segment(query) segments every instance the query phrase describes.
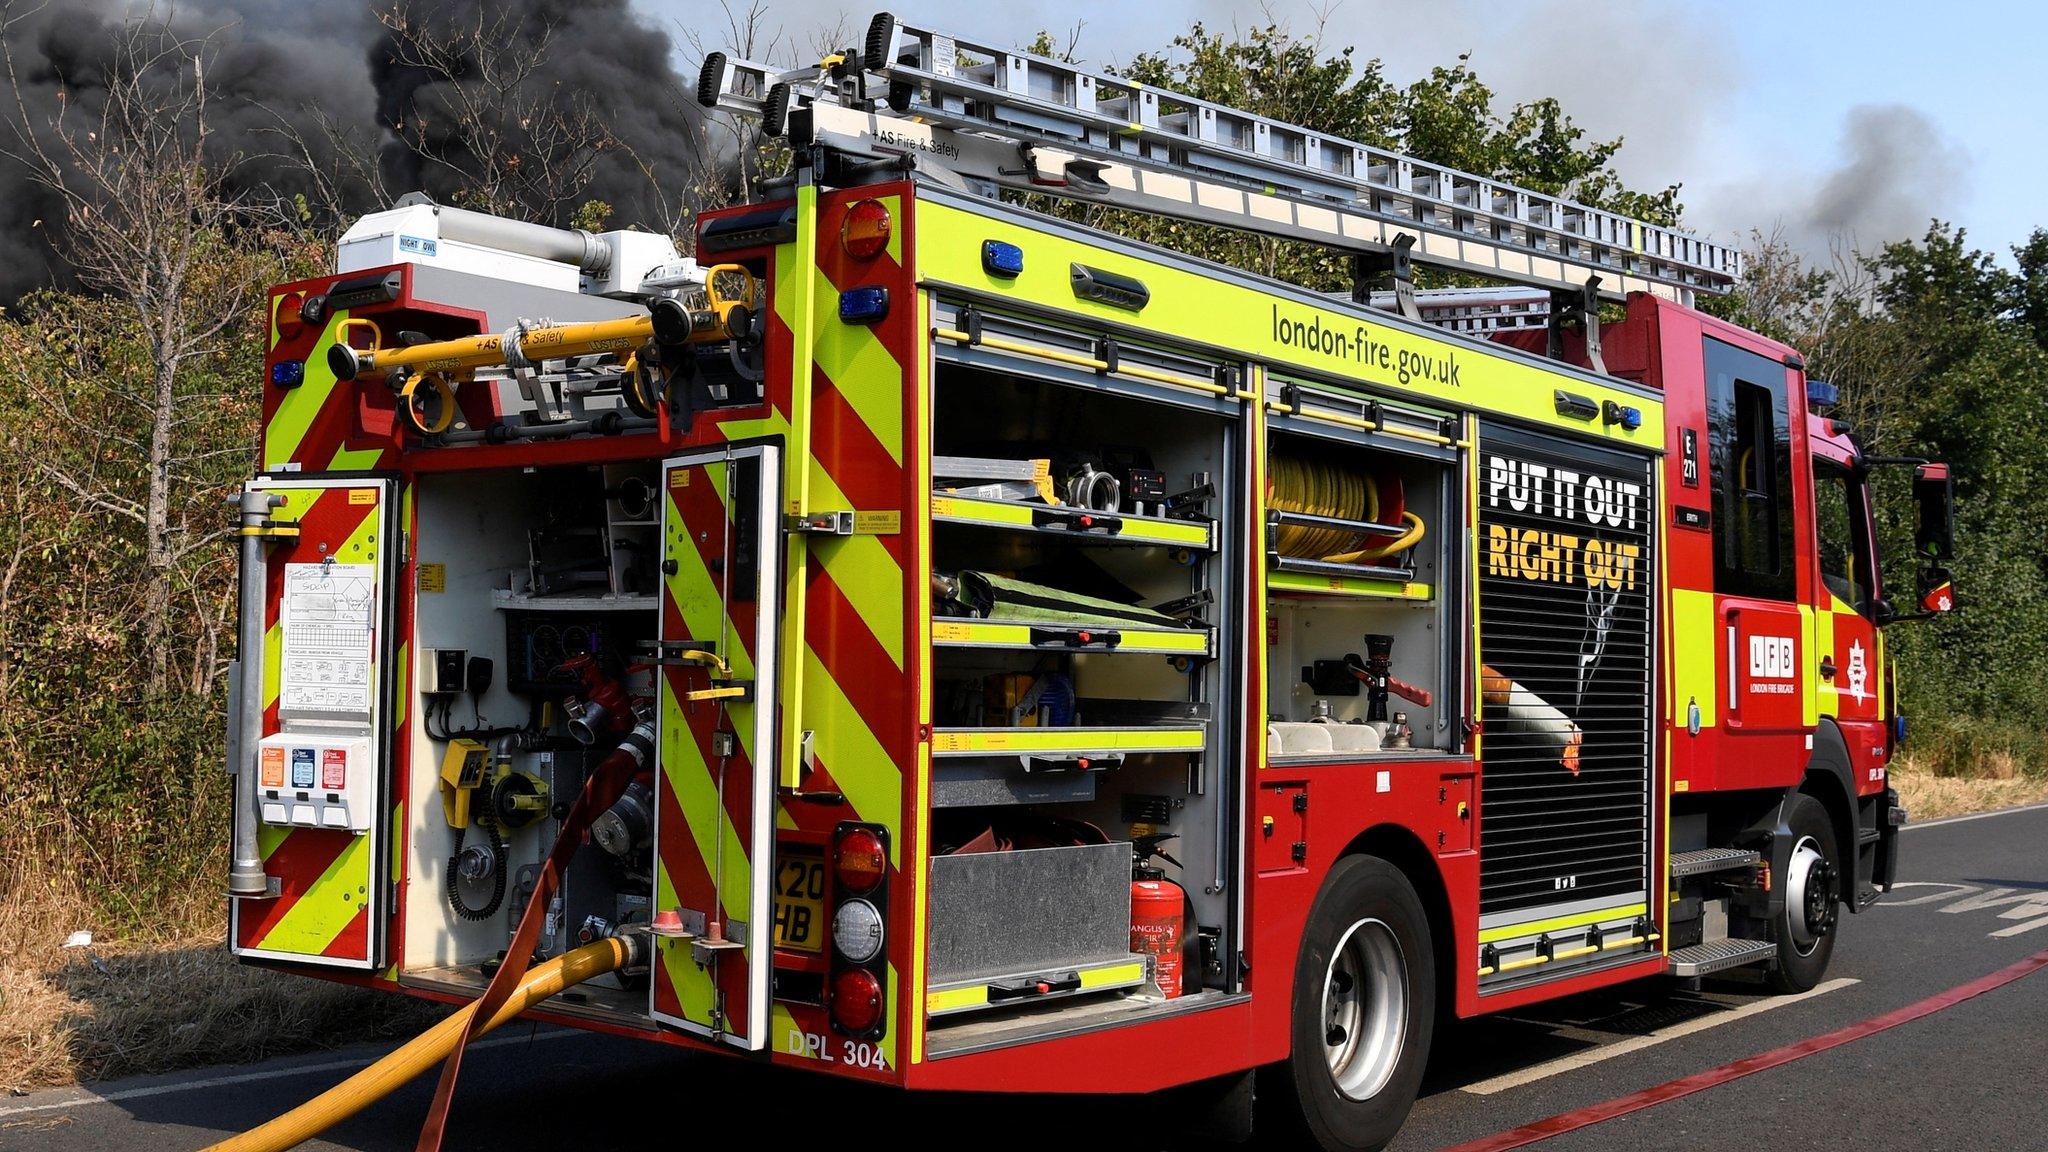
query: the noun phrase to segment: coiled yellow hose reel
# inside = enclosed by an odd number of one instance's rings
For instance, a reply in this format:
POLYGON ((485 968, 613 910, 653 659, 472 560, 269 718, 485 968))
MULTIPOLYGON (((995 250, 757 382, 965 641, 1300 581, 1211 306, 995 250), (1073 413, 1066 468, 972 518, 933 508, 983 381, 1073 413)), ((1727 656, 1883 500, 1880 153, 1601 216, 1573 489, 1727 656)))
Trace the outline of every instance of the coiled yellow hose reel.
POLYGON ((1427 528, 1421 516, 1405 509, 1398 475, 1386 471, 1378 477, 1336 465, 1277 454, 1271 458, 1268 477, 1268 503, 1276 510, 1334 519, 1380 522, 1383 515, 1401 521, 1405 530, 1393 537, 1366 535, 1333 526, 1281 524, 1274 543, 1282 556, 1336 563, 1351 563, 1388 558, 1421 542, 1427 528))

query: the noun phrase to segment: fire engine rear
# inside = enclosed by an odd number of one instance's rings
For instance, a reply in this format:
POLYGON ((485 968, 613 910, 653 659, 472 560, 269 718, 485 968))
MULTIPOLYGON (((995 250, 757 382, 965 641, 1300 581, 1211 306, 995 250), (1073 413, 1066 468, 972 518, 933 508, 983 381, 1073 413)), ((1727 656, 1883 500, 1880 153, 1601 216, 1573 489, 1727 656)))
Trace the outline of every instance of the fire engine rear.
MULTIPOLYGON (((405 1076, 513 1014, 919 1089, 1128 1093, 1223 1077, 1217 1124, 1269 1123, 1302 1129, 1329 1150, 1384 1145, 1413 1102, 1440 1011, 1472 1016, 1630 980, 1747 969, 1790 991, 1818 982, 1843 921, 1891 881, 1902 814, 1885 774, 1901 737, 1882 629, 1905 617, 1881 579, 1869 500, 1874 468, 1915 468, 1925 613, 1950 607, 1947 469, 1866 454, 1795 352, 1688 307, 1739 274, 1735 253, 1665 228, 883 16, 863 48, 792 73, 712 56, 697 95, 788 140, 796 166, 762 201, 703 215, 685 257, 663 236, 541 228, 408 198, 348 230, 333 273, 273 290, 260 469, 242 497, 242 642, 234 702, 233 947, 247 960, 478 1007, 410 1054, 405 1076), (1078 226, 1014 201, 1016 189, 1332 245, 1357 258, 1358 291, 1336 299, 1078 226), (1486 276, 1506 287, 1415 293, 1415 263, 1486 276)), ((304 1137, 333 1115, 318 1100, 240 1147, 304 1137)))

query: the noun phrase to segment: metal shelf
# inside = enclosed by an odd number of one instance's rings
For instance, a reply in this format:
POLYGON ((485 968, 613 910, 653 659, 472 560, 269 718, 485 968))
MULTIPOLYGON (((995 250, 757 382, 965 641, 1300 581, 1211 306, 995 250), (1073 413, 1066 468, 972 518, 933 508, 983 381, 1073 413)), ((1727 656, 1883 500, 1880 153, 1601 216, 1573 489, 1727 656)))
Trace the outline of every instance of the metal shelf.
POLYGON ((1002 977, 931 986, 926 994, 926 1011, 931 1018, 1003 1007, 1018 1007, 1083 994, 1141 987, 1147 983, 1145 956, 1133 953, 1121 958, 1013 974, 1002 977))
POLYGON ((1172 547, 1206 552, 1213 549, 1214 531, 1210 522, 1143 516, 1029 502, 972 498, 936 493, 930 498, 933 521, 1035 533, 1095 544, 1172 547))
POLYGON ((1124 755, 1146 753, 1198 753, 1206 749, 1206 726, 1184 724, 1119 727, 1028 727, 940 728, 932 732, 931 745, 935 758, 1004 755, 1028 758, 1069 758, 1084 759, 1099 758, 1113 763, 1124 755))
POLYGON ((1419 604, 1431 603, 1434 598, 1434 585, 1394 577, 1299 571, 1277 570, 1267 573, 1267 590, 1270 595, 1322 595, 1396 600, 1419 604))
POLYGON ((492 592, 494 608, 530 611, 655 611, 660 607, 660 597, 653 594, 617 594, 606 592, 568 592, 550 595, 541 595, 497 589, 492 592))
POLYGON ((942 618, 932 621, 932 639, 935 647, 1076 652, 1107 652, 1209 657, 1213 651, 1212 630, 1204 628, 1176 629, 1131 625, 1096 626, 1031 622, 942 618))

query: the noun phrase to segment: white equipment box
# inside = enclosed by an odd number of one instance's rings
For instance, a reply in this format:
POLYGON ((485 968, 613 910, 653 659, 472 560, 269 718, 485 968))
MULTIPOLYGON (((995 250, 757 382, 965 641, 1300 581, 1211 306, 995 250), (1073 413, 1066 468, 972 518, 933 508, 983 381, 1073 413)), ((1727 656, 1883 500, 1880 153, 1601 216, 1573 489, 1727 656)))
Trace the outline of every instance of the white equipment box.
POLYGON ((312 827, 367 833, 372 826, 377 782, 375 754, 370 736, 328 736, 301 732, 273 734, 260 742, 257 793, 261 822, 281 826, 312 827))

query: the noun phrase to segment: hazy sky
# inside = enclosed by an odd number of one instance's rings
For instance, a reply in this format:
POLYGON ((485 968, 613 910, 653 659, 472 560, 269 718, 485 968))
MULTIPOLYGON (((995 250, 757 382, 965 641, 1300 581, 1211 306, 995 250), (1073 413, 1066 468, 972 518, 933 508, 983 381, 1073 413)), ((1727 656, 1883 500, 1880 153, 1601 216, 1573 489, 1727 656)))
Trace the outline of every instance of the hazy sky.
MULTIPOLYGON (((1726 0, 1690 5, 1651 0, 1636 3, 1344 0, 1325 10, 1325 48, 1354 45, 1360 58, 1381 57, 1392 80, 1405 82, 1469 49, 1477 72, 1507 101, 1554 94, 1593 136, 1627 138, 1617 163, 1629 181, 1646 189, 1681 181, 1688 224, 1721 240, 1777 229, 1811 255, 1825 258, 1831 235, 1846 234, 1864 248, 1923 232, 1931 216, 1967 227, 1972 242, 2003 254, 2048 219, 2048 27, 2037 6, 2011 1, 1930 5, 1889 0, 1726 0)), ((1118 63, 1138 51, 1159 48, 1196 19, 1218 27, 1263 25, 1266 13, 1301 32, 1315 28, 1317 8, 1301 0, 1278 0, 1266 8, 1202 0, 1148 0, 1141 4, 1016 0, 987 5, 949 0, 897 0, 892 12, 964 34, 1025 40, 1042 27, 1062 37, 1080 21, 1079 54, 1090 64, 1118 63)), ((768 22, 809 51, 816 30, 843 21, 855 44, 874 9, 825 0, 766 0, 768 22)), ((677 21, 702 15, 710 0, 638 0, 648 14, 677 21)))

